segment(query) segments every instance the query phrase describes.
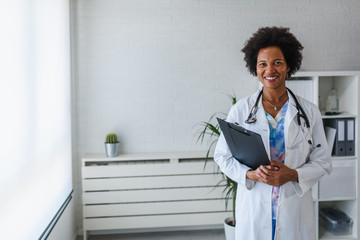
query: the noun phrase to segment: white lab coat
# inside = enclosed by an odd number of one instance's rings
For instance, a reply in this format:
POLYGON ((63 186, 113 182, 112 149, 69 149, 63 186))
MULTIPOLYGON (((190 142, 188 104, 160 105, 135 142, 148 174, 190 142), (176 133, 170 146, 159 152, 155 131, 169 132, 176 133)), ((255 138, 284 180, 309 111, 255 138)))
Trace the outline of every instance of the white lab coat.
MULTIPOLYGON (((300 128, 297 122, 297 111, 294 99, 288 93, 290 100, 285 117, 284 127, 285 147, 285 165, 297 171, 298 175, 298 182, 288 182, 280 187, 280 196, 278 204, 277 223, 275 235, 276 240, 309 240, 316 239, 315 226, 315 219, 311 187, 318 182, 321 177, 332 170, 330 153, 324 132, 321 115, 317 107, 308 101, 297 96, 298 101, 306 113, 310 123, 310 130, 305 127, 300 128), (313 141, 312 145, 308 144, 308 140, 313 141)), ((236 240, 271 240, 272 232, 271 197, 272 193, 272 186, 259 182, 254 182, 246 178, 246 172, 250 169, 233 158, 224 138, 221 133, 215 151, 214 158, 223 173, 238 183, 236 206, 236 226, 235 230, 236 240)), ((239 100, 231 109, 227 117, 228 122, 236 123, 261 135, 270 160, 269 131, 269 126, 262 103, 262 98, 258 104, 259 109, 256 114, 257 122, 250 124, 244 123, 248 117, 251 109, 254 105, 259 91, 251 96, 239 100)))

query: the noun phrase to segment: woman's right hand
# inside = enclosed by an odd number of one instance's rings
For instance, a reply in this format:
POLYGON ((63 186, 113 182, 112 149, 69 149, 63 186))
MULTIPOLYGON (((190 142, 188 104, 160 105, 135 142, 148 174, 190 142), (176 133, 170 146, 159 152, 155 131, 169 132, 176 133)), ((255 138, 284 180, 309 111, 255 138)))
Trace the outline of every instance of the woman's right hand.
POLYGON ((287 167, 287 166, 280 162, 275 161, 271 161, 271 165, 261 166, 255 170, 253 171, 248 171, 246 174, 247 178, 248 178, 254 181, 259 181, 272 186, 276 186, 279 187, 284 184, 290 181, 294 182, 298 181, 298 175, 296 170, 287 167))
POLYGON ((278 169, 277 167, 270 165, 261 165, 260 167, 255 170, 248 170, 246 174, 246 177, 251 180, 256 182, 260 181, 259 175, 260 177, 263 173, 264 175, 264 168, 268 168, 266 169, 277 171, 278 169))

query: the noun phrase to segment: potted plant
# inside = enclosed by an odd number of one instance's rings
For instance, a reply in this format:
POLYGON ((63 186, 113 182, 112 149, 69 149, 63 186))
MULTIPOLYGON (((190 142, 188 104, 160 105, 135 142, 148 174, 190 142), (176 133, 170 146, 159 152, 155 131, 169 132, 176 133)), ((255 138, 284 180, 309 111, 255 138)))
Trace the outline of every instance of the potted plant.
POLYGON ((119 143, 118 139, 117 134, 113 132, 110 132, 106 135, 105 144, 106 157, 115 157, 118 155, 119 143))
MULTIPOLYGON (((231 199, 232 203, 232 217, 225 219, 224 224, 226 239, 231 240, 235 239, 235 225, 236 221, 235 214, 235 209, 237 186, 237 182, 234 181, 221 172, 220 171, 217 173, 222 174, 223 179, 217 184, 220 185, 224 184, 225 187, 223 191, 225 200, 225 206, 227 210, 229 200, 231 199)), ((220 127, 216 119, 217 116, 221 115, 226 117, 226 114, 222 113, 216 113, 211 116, 209 120, 198 124, 202 127, 198 135, 197 141, 203 143, 205 138, 207 137, 210 143, 206 154, 206 158, 205 165, 209 159, 209 155, 218 139, 220 135, 220 127)), ((228 95, 231 99, 233 106, 237 101, 236 96, 228 95)))

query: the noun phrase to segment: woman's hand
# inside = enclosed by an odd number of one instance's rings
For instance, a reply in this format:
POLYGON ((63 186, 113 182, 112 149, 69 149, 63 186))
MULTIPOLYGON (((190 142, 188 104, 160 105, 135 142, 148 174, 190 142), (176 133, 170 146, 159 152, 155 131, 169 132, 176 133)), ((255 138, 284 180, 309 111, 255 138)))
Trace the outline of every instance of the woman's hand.
POLYGON ((298 181, 298 175, 296 170, 287 167, 287 166, 280 162, 275 161, 271 161, 271 165, 264 166, 260 166, 260 167, 253 171, 248 171, 246 175, 247 177, 248 178, 254 181, 260 181, 269 185, 274 186, 280 186, 290 181, 294 182, 298 181))

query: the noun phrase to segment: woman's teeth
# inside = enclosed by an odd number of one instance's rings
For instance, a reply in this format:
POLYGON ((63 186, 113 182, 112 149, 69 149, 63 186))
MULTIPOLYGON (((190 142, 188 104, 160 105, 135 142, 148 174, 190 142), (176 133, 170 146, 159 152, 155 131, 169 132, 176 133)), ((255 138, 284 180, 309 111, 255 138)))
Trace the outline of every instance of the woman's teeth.
POLYGON ((273 80, 277 78, 276 76, 272 77, 265 77, 266 80, 273 80))

